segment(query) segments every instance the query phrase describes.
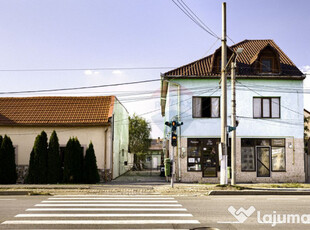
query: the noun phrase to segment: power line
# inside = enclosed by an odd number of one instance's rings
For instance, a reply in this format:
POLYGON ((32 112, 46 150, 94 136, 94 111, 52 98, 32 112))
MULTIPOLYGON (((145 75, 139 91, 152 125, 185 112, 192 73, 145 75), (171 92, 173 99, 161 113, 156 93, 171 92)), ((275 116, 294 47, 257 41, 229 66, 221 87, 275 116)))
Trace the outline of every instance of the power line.
POLYGON ((219 36, 217 36, 217 34, 213 31, 199 18, 190 8, 183 0, 176 0, 185 6, 193 16, 197 19, 200 24, 201 24, 210 31, 213 35, 215 37, 219 38, 219 36))
POLYGON ((0 69, 0 72, 47 72, 66 71, 84 71, 91 70, 95 71, 118 70, 151 70, 164 69, 168 69, 177 68, 175 67, 96 67, 92 68, 56 68, 50 69, 52 68, 43 69, 45 68, 33 69, 0 69))
POLYGON ((2 92, 0 92, 0 96, 2 94, 14 94, 29 93, 33 93, 50 92, 65 91, 72 90, 91 89, 95 88, 99 88, 110 87, 127 85, 138 84, 148 83, 151 82, 159 81, 162 79, 151 79, 149 80, 138 81, 119 83, 112 84, 100 85, 87 86, 79 87, 64 88, 52 89, 34 90, 20 91, 2 92))
POLYGON ((201 21, 195 14, 191 13, 193 11, 191 10, 187 10, 190 8, 182 1, 186 6, 184 8, 184 5, 178 0, 178 4, 175 0, 172 0, 173 3, 189 18, 198 26, 206 32, 212 36, 216 38, 221 39, 211 30, 208 29, 210 28, 204 25, 206 24, 199 22, 201 21))

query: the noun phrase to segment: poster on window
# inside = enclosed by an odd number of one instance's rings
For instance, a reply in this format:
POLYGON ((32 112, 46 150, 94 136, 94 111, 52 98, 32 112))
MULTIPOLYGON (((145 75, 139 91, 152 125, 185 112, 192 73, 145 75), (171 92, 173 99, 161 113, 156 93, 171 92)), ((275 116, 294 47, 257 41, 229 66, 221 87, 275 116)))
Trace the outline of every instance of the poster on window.
POLYGON ((191 163, 195 163, 195 158, 188 158, 188 162, 191 163))
POLYGON ((254 147, 242 147, 241 154, 241 165, 242 171, 254 171, 255 169, 255 162, 254 147))

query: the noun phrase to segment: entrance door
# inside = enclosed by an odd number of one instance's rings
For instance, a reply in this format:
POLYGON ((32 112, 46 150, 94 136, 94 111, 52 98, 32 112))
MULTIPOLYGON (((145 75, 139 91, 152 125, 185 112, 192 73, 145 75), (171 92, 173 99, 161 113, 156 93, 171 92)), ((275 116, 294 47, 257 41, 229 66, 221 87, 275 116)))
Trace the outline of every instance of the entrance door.
POLYGON ((215 146, 211 146, 209 147, 203 148, 202 153, 203 177, 217 177, 217 161, 218 155, 215 146))
POLYGON ((256 147, 257 149, 257 177, 270 177, 270 147, 256 147))

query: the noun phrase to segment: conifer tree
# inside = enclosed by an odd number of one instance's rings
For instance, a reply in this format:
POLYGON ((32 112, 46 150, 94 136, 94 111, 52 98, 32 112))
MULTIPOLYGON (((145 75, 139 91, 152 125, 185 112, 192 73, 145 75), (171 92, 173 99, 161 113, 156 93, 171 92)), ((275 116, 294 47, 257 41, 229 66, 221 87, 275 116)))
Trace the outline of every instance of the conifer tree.
POLYGON ((1 167, 2 174, 0 182, 2 184, 15 184, 17 179, 16 167, 15 158, 15 152, 12 141, 11 140, 6 134, 2 140, 0 150, 0 159, 1 163, 0 167, 1 167))
MULTIPOLYGON (((3 162, 4 157, 2 153, 1 152, 0 150, 0 183, 2 183, 3 179, 1 178, 5 176, 5 172, 4 169, 5 171, 4 167, 5 169, 4 160, 3 162)), ((0 147, 1 149, 1 145, 2 143, 3 137, 0 135, 0 147)))
POLYGON ((81 146, 77 138, 70 138, 66 146, 64 160, 64 170, 63 181, 66 183, 81 183, 83 180, 83 151, 81 146))
POLYGON ((48 153, 48 164, 47 181, 49 184, 53 184, 61 182, 61 170, 62 170, 61 166, 59 148, 59 143, 57 135, 55 131, 56 130, 54 130, 51 135, 49 142, 48 153))
POLYGON ((33 148, 30 154, 29 166, 28 170, 28 174, 27 174, 25 182, 29 184, 34 184, 35 182, 35 174, 36 168, 35 170, 34 155, 34 151, 33 148))
POLYGON ((47 182, 47 156, 48 146, 47 139, 47 135, 43 130, 40 135, 36 138, 34 146, 34 161, 36 165, 37 163, 37 172, 36 176, 37 180, 36 182, 39 184, 46 184, 47 182))
POLYGON ((86 150, 86 154, 84 160, 84 168, 83 172, 84 176, 84 182, 88 184, 98 183, 100 180, 97 166, 95 153, 94 150, 93 145, 94 144, 90 143, 88 149, 86 150))

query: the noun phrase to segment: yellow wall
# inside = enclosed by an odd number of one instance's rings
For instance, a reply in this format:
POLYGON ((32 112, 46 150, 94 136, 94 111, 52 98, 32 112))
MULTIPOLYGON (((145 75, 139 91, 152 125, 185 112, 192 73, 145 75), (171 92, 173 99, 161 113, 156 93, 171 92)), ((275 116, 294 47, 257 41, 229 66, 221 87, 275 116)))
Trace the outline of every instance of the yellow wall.
POLYGON ((97 160, 97 164, 99 169, 103 169, 104 167, 105 136, 105 129, 109 128, 108 129, 107 134, 107 169, 110 169, 111 155, 112 151, 111 144, 111 128, 109 127, 98 126, 90 127, 10 127, 0 126, 0 135, 4 136, 4 134, 8 135, 11 139, 14 146, 17 146, 17 165, 29 165, 29 160, 30 154, 36 137, 43 129, 47 134, 49 139, 53 130, 55 130, 59 139, 60 146, 65 146, 70 137, 77 137, 80 143, 84 148, 84 152, 92 140, 97 160))

